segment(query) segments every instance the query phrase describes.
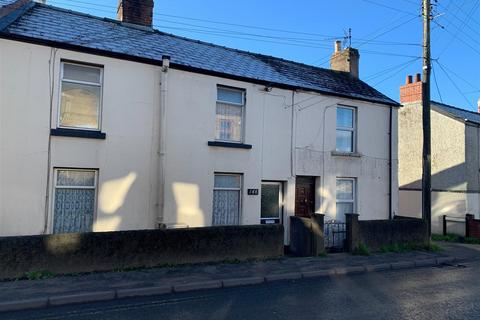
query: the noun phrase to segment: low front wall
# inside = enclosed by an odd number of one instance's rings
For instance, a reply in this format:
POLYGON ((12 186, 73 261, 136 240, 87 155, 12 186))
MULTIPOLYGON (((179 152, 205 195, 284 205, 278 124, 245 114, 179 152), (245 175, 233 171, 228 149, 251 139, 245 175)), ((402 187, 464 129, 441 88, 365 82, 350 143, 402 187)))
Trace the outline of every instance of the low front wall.
POLYGON ((82 272, 103 271, 118 269, 142 267, 151 267, 169 264, 182 264, 212 262, 231 260, 264 259, 282 256, 284 251, 283 238, 283 225, 255 225, 253 226, 227 226, 183 229, 127 231, 111 232, 87 233, 10 237, 0 237, 0 279, 20 277, 27 272, 36 271, 48 271, 61 274, 82 272))
POLYGON ((361 244, 366 245, 370 251, 380 251, 382 246, 398 244, 424 244, 429 242, 426 223, 423 219, 406 218, 399 217, 392 220, 374 220, 358 221, 358 214, 348 214, 346 219, 347 227, 347 250, 351 252, 355 250, 361 244))

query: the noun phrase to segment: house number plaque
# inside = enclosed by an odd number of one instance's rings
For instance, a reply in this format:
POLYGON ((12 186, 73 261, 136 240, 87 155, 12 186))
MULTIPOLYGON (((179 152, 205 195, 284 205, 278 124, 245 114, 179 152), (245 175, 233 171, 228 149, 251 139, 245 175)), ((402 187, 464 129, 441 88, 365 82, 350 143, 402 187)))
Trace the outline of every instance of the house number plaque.
POLYGON ((259 189, 247 189, 247 194, 250 195, 258 195, 259 193, 259 189))

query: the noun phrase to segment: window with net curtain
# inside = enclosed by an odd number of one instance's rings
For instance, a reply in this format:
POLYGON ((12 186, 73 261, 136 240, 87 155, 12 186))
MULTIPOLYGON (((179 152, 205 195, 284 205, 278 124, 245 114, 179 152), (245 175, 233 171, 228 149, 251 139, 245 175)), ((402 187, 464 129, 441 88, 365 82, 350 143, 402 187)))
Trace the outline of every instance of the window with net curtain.
POLYGON ((214 179, 213 208, 212 225, 238 225, 240 221, 241 195, 241 175, 235 174, 215 174, 214 179))
POLYGON ((355 196, 356 190, 356 180, 353 178, 337 178, 336 183, 336 220, 345 221, 345 213, 355 213, 356 209, 355 196))
POLYGON ((243 122, 245 103, 245 91, 240 89, 236 89, 219 86, 217 88, 216 119, 215 140, 220 141, 239 143, 243 142, 243 122))
POLYGON ((60 107, 58 123, 59 127, 66 128, 94 130, 100 130, 100 122, 103 68, 70 63, 62 62, 61 95, 60 107))
POLYGON ((53 233, 92 232, 95 208, 97 177, 97 170, 55 169, 53 215, 53 233))
POLYGON ((343 152, 355 152, 355 138, 356 130, 355 109, 350 107, 337 107, 336 116, 336 151, 343 152))

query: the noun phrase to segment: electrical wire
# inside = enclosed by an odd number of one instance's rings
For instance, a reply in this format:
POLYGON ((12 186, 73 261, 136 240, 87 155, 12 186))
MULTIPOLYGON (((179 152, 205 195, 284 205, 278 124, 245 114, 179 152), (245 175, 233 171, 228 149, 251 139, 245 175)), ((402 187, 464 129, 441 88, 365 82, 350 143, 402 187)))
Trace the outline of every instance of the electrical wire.
POLYGON ((441 63, 437 60, 434 60, 445 74, 450 81, 459 93, 465 100, 469 106, 470 105, 472 108, 474 107, 471 102, 468 99, 463 93, 455 82, 452 78, 444 68, 441 63))
POLYGON ((432 63, 432 72, 435 84, 437 91, 438 94, 441 102, 443 103, 443 97, 442 99, 441 90, 440 92, 439 88, 436 75, 434 66, 433 65, 432 63))

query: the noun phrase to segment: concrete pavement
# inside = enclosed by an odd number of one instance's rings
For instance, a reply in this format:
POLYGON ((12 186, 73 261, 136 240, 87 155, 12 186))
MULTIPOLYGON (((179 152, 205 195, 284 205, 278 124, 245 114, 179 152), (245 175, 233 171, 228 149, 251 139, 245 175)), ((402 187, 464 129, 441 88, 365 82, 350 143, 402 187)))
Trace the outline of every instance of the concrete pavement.
POLYGON ((296 258, 286 257, 278 260, 222 264, 214 264, 135 270, 137 271, 97 273, 73 276, 64 276, 43 280, 0 282, 0 312, 40 308, 50 306, 57 306, 69 304, 112 300, 132 297, 149 296, 180 292, 250 285, 266 282, 362 273, 394 269, 404 269, 434 266, 472 259, 478 256, 480 246, 473 246, 453 244, 444 244, 444 250, 439 252, 380 253, 369 256, 353 256, 349 254, 331 254, 326 257, 296 258))

